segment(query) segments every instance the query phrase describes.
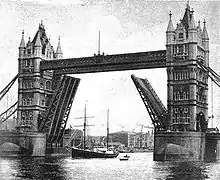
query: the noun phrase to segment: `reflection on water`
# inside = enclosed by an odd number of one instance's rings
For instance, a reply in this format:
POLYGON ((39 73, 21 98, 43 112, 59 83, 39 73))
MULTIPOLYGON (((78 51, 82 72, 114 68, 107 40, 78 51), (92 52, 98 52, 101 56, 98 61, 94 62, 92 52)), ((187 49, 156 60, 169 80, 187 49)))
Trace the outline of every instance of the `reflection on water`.
POLYGON ((212 180, 220 179, 220 163, 189 162, 154 162, 152 159, 152 153, 131 153, 131 158, 127 161, 121 161, 117 158, 113 159, 72 159, 71 157, 65 158, 58 158, 54 157, 48 158, 29 158, 25 157, 21 158, 9 158, 11 159, 1 158, 0 161, 0 179, 44 179, 51 179, 68 180, 72 179, 87 180, 113 180, 125 179, 132 180, 140 180, 153 179, 157 180, 172 179, 180 180, 191 179, 214 179, 212 180))

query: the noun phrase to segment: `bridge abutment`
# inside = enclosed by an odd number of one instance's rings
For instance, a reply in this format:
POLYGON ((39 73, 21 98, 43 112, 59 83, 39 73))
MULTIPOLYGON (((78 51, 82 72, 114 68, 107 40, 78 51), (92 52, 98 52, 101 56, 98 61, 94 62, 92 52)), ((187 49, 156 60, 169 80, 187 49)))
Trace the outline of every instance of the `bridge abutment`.
POLYGON ((201 132, 156 132, 154 136, 154 160, 157 161, 167 161, 184 160, 199 161, 203 161, 204 159, 205 147, 205 133, 201 132))
POLYGON ((0 131, 0 156, 13 156, 17 155, 24 156, 45 156, 46 144, 46 135, 41 133, 29 132, 24 133, 14 132, 7 132, 2 131, 1 133, 0 131))
POLYGON ((208 161, 219 161, 220 159, 220 133, 208 133, 210 134, 206 134, 206 138, 205 155, 205 160, 208 161))

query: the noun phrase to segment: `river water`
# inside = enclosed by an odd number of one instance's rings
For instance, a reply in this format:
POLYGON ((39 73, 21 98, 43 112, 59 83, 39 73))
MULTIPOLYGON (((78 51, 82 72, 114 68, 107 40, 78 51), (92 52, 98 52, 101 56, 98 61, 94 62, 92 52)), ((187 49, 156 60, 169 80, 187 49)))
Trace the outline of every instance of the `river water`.
MULTIPOLYGON (((111 159, 72 159, 71 157, 59 158, 55 157, 37 158, 24 157, 16 158, 0 158, 0 180, 14 180, 41 179, 46 180, 46 179, 69 180, 73 179, 82 180, 152 180, 177 179, 175 180, 205 179, 220 180, 220 162, 211 163, 197 162, 157 162, 153 161, 153 153, 134 153, 128 154, 132 157, 127 161, 120 161, 119 158, 111 159)), ((119 157, 123 155, 124 154, 120 154, 119 157)))

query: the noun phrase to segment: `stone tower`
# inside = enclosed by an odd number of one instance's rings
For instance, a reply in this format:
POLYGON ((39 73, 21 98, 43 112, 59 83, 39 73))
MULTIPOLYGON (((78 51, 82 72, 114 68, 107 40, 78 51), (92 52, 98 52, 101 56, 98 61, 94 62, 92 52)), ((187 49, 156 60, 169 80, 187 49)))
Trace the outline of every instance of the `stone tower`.
POLYGON ((31 41, 30 37, 26 45, 24 38, 24 30, 22 33, 22 37, 21 42, 19 48, 18 71, 18 107, 17 116, 19 121, 18 128, 22 132, 38 132, 39 118, 40 115, 45 112, 46 108, 48 105, 49 100, 54 92, 52 87, 53 73, 52 71, 48 71, 40 72, 40 61, 49 61, 57 59, 62 57, 62 53, 60 43, 60 39, 57 48, 58 53, 55 53, 49 39, 47 37, 43 23, 41 22, 39 26, 38 30, 32 41, 31 41))
POLYGON ((194 12, 187 3, 184 16, 177 25, 175 30, 172 21, 172 15, 170 12, 170 18, 167 29, 166 34, 167 63, 167 73, 168 81, 167 79, 168 93, 168 125, 171 130, 178 131, 205 131, 207 123, 208 115, 208 73, 203 70, 199 65, 199 62, 208 67, 209 65, 209 41, 205 20, 204 22, 203 31, 201 28, 199 20, 197 27, 194 18, 194 12))

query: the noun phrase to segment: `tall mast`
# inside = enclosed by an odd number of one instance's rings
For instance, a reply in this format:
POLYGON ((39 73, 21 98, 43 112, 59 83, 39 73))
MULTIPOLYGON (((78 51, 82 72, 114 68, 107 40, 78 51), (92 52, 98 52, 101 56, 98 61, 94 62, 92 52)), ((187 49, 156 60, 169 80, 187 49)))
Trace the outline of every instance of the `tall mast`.
POLYGON ((85 150, 86 146, 85 147, 86 139, 86 105, 85 103, 84 116, 84 126, 83 133, 84 131, 83 140, 83 147, 85 150))
POLYGON ((109 136, 109 108, 107 111, 107 148, 108 150, 108 146, 109 136))
POLYGON ((100 55, 100 30, 99 32, 98 45, 98 55, 100 55))
POLYGON ((213 122, 214 115, 212 114, 214 114, 213 109, 213 82, 211 79, 211 106, 212 116, 211 114, 212 122, 212 126, 211 124, 212 128, 214 127, 213 122))
POLYGON ((87 111, 86 113, 87 108, 86 107, 86 103, 85 105, 84 112, 84 116, 82 117, 78 117, 74 119, 84 119, 84 121, 83 125, 75 125, 74 127, 82 127, 83 126, 83 149, 87 148, 86 147, 86 126, 95 126, 93 125, 87 125, 87 122, 86 122, 88 118, 94 118, 94 116, 87 116, 87 111))

